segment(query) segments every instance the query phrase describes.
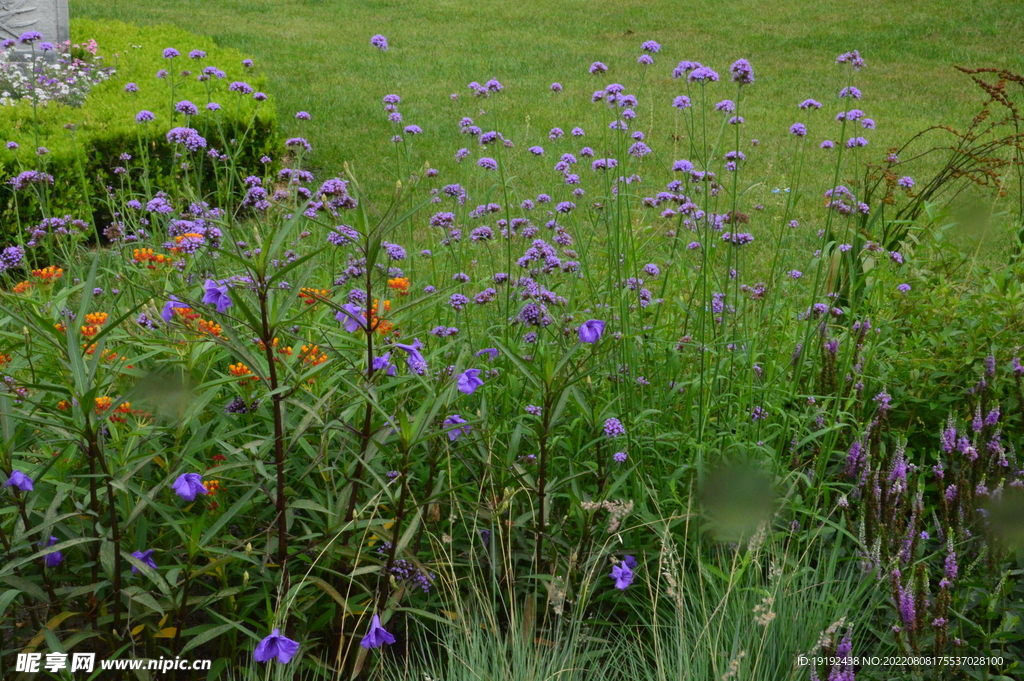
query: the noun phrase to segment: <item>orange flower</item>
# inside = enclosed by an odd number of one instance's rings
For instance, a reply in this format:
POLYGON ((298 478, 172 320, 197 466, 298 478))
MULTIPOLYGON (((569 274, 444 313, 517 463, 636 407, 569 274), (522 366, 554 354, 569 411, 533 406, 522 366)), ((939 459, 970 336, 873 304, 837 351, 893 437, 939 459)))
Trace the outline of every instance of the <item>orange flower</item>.
POLYGON ((41 280, 45 283, 48 283, 60 278, 63 276, 63 269, 52 266, 41 269, 32 270, 31 275, 41 280))
POLYGON ((207 480, 202 482, 207 491, 207 495, 214 495, 221 488, 221 484, 219 480, 207 480))
POLYGON ((231 375, 240 379, 239 384, 244 385, 248 382, 255 382, 259 380, 246 365, 240 362, 238 363, 229 365, 228 370, 231 375))
POLYGON ((410 282, 408 278, 402 277, 398 278, 392 278, 388 280, 388 287, 397 291, 400 295, 405 296, 409 295, 410 282))
POLYGON ((212 336, 219 337, 222 335, 222 327, 218 324, 214 322, 201 319, 197 322, 198 329, 200 333, 208 334, 212 336))
POLYGON ((57 405, 58 410, 67 410, 71 408, 71 403, 66 400, 60 400, 57 405))
POLYGON ((315 304, 318 300, 328 298, 329 296, 329 291, 322 289, 318 289, 303 287, 297 295, 302 298, 307 305, 315 304))
POLYGON ((111 407, 113 401, 110 397, 104 396, 95 398, 95 412, 97 415, 101 415, 111 407))
POLYGON ((92 338, 91 337, 96 335, 100 330, 98 326, 82 326, 80 329, 83 336, 92 338))
MULTIPOLYGON (((277 350, 279 354, 290 356, 293 356, 293 350, 291 346, 279 347, 279 338, 275 337, 272 342, 272 347, 277 350)), ((266 344, 261 340, 256 340, 257 344, 262 351, 266 352, 266 344)))
POLYGON ((240 363, 229 365, 228 370, 231 375, 237 377, 241 377, 249 375, 253 372, 244 364, 239 362, 240 363))
POLYGON ((137 264, 143 264, 150 269, 156 269, 157 266, 170 264, 174 261, 167 256, 160 254, 155 254, 151 248, 133 249, 133 261, 137 264))
POLYGON ((304 363, 309 364, 313 366, 317 366, 327 361, 328 358, 326 354, 320 351, 318 345, 309 346, 303 345, 301 349, 300 357, 304 363))
POLYGON ((24 293, 31 289, 33 285, 30 281, 22 281, 14 287, 13 292, 19 294, 24 293))
POLYGON ((106 312, 98 312, 96 313, 92 313, 86 314, 86 322, 90 325, 102 326, 108 320, 109 316, 106 312))
POLYGON ((0 368, 4 367, 12 361, 12 357, 10 354, 0 353, 0 368))
MULTIPOLYGON (((392 332, 394 326, 390 321, 383 320, 378 317, 379 301, 374 300, 370 312, 370 327, 378 332, 382 335, 386 335, 392 332)), ((390 311, 391 307, 390 301, 386 300, 383 303, 383 308, 385 313, 390 311)))
POLYGON ((62 333, 66 331, 66 326, 63 322, 59 322, 53 326, 55 329, 62 333))

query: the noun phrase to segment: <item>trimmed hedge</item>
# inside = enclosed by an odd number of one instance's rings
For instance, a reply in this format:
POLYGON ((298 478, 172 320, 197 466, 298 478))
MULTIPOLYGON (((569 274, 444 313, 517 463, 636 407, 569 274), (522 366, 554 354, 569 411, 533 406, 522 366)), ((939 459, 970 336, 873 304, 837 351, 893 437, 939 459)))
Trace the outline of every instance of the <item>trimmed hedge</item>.
MULTIPOLYGON (((267 76, 241 64, 245 56, 236 50, 217 47, 212 40, 168 25, 140 27, 119 22, 75 20, 70 27, 74 43, 96 39, 105 65, 117 68, 111 79, 95 86, 82 107, 70 107, 52 102, 38 108, 38 136, 31 102, 0 108, 0 173, 5 184, 0 193, 0 218, 7 236, 13 234, 20 219, 23 224, 34 222, 41 212, 32 192, 14 194, 6 180, 24 170, 43 170, 55 178, 48 195, 48 214, 56 216, 67 214, 100 224, 110 217, 102 214, 103 187, 132 181, 143 171, 137 166, 141 143, 145 144, 149 179, 152 186, 166 186, 181 169, 173 146, 165 139, 169 129, 180 126, 196 128, 207 141, 209 146, 231 155, 234 173, 248 174, 263 167, 260 158, 271 151, 276 142, 276 114, 271 100, 258 102, 251 95, 228 90, 231 82, 244 81, 257 92, 265 87, 267 76), (190 118, 174 111, 174 104, 183 100, 191 101, 200 111, 190 118), (227 76, 200 82, 196 77, 208 66, 216 67, 227 76), (136 114, 143 109, 155 113, 155 122, 136 123, 136 114), (181 55, 171 59, 163 57, 164 48, 175 47, 181 55), (159 79, 156 74, 162 69, 174 72, 174 89, 170 78, 159 79), (205 108, 210 101, 220 104, 222 109, 212 113, 205 108), (191 50, 204 50, 205 58, 191 59, 191 50), (38 157, 36 140, 50 152, 38 157), (126 83, 137 83, 138 92, 126 92, 126 83), (1 148, 9 140, 20 146, 15 150, 1 148), (135 157, 127 163, 119 158, 125 152, 135 157), (114 174, 115 167, 128 167, 128 173, 114 174)), ((192 172, 205 172, 214 161, 204 153, 191 154, 192 172)))

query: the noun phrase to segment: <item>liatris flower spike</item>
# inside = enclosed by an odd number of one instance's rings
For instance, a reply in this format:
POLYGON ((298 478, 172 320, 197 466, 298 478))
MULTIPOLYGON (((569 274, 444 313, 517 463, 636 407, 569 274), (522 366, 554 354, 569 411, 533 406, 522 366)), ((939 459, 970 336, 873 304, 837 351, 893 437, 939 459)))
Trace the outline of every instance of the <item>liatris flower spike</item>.
POLYGON ((299 647, 299 643, 282 635, 278 628, 274 628, 271 633, 258 644, 254 652, 255 661, 265 663, 276 658, 280 664, 287 664, 295 655, 299 647))

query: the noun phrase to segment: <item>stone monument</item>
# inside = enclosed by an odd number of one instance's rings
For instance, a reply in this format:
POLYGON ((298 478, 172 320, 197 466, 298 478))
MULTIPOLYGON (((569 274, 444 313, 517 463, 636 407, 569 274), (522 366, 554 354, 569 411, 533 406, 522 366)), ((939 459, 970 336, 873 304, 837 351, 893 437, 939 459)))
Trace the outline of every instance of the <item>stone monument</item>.
POLYGON ((0 0, 0 40, 11 39, 17 40, 24 32, 35 31, 42 34, 44 41, 55 43, 70 40, 68 0, 0 0))

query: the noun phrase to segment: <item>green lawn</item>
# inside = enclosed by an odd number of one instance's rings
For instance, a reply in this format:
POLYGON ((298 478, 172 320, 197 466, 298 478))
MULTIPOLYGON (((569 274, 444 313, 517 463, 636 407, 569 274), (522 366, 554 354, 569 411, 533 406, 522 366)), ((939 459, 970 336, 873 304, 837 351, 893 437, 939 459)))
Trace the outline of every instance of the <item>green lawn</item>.
MULTIPOLYGON (((469 146, 455 122, 470 114, 484 130, 497 128, 516 141, 520 154, 531 144, 545 144, 549 127, 582 125, 592 134, 600 123, 601 107, 590 103, 588 94, 610 82, 621 82, 640 99, 638 122, 664 163, 676 122, 666 92, 683 93, 684 83, 671 80, 670 71, 680 59, 699 60, 724 74, 735 58, 749 58, 758 80, 743 97, 744 137, 762 140, 759 156, 769 183, 785 181, 771 172, 785 161, 782 144, 793 121, 805 122, 814 143, 839 135, 831 117, 838 106, 834 96, 847 72, 833 64, 836 54, 858 48, 869 64, 857 77, 865 98, 856 104, 878 123, 869 148, 877 154, 931 123, 966 124, 980 100, 975 86, 951 66, 999 66, 1024 71, 1024 54, 1018 49, 1024 16, 1015 3, 983 0, 968 3, 940 0, 874 3, 725 0, 704 5, 656 0, 643 3, 570 1, 485 3, 460 0, 348 0, 344 1, 198 0, 71 0, 71 16, 146 23, 171 22, 253 55, 269 75, 285 133, 307 136, 316 146, 314 164, 331 173, 350 160, 366 175, 384 161, 392 130, 381 111, 380 96, 394 91, 402 96, 405 122, 421 125, 426 133, 416 139, 421 157, 443 169, 458 146, 469 146), (506 86, 505 97, 473 101, 466 84, 496 77, 506 86), (663 47, 641 88, 640 42, 656 39, 663 47), (367 42, 372 34, 384 33, 392 44, 384 59, 367 42), (813 117, 795 106, 808 96, 823 102, 826 108, 813 117), (602 78, 588 75, 587 66, 596 59, 612 67, 602 78), (310 124, 293 121, 291 113, 305 109, 315 116, 310 124), (548 85, 557 79, 566 89, 554 97, 548 85)), ((708 92, 715 100, 735 97, 735 87, 725 79, 708 92)), ((576 150, 567 142, 553 151, 576 150)), ((539 165, 549 178, 550 162, 539 165)))

